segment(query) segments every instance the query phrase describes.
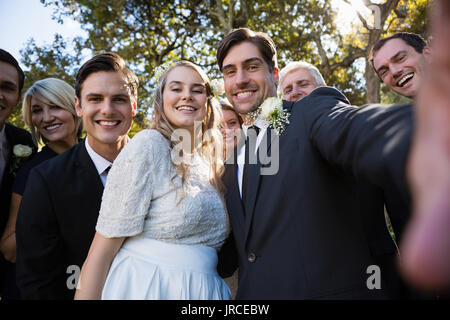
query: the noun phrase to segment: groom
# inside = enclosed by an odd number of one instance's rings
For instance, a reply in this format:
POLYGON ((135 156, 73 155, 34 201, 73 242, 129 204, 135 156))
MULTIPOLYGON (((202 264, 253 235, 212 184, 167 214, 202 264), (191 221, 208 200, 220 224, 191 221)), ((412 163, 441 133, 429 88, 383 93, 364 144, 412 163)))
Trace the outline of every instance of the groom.
POLYGON ((256 113, 265 98, 276 97, 278 74, 275 44, 267 35, 243 28, 234 30, 225 37, 219 46, 217 56, 219 67, 224 77, 226 96, 240 114, 247 115, 243 129, 246 135, 257 127, 256 149, 259 144, 264 147, 256 164, 243 164, 238 160, 248 158, 250 147, 243 146, 237 150, 237 164, 227 164, 223 179, 226 187, 226 200, 239 262, 239 278, 237 299, 383 299, 396 298, 389 291, 383 272, 376 264, 363 230, 356 189, 358 180, 364 180, 381 186, 394 185, 406 195, 403 173, 404 163, 409 145, 412 123, 411 107, 405 106, 370 106, 359 108, 350 106, 346 98, 339 91, 328 87, 318 88, 298 102, 283 102, 283 110, 290 113, 289 122, 284 123, 285 130, 279 135, 268 127, 269 123, 256 113), (274 162, 278 160, 277 171, 268 175, 262 160, 266 151, 274 162))

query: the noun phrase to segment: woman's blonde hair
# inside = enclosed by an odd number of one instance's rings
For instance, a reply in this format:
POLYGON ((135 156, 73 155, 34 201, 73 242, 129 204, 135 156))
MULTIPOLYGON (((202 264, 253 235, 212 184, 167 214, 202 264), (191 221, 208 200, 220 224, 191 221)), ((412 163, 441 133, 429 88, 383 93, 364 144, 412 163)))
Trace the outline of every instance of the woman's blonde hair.
MULTIPOLYGON (((197 72, 205 83, 207 99, 207 110, 201 126, 201 135, 200 139, 201 143, 199 146, 194 146, 195 150, 206 160, 209 165, 210 171, 210 182, 222 196, 223 192, 223 185, 221 180, 224 170, 224 164, 222 158, 222 136, 219 130, 219 127, 222 121, 222 115, 219 102, 213 95, 209 78, 201 68, 191 62, 182 60, 175 63, 160 77, 156 90, 153 104, 154 108, 153 123, 152 127, 162 134, 170 143, 171 149, 175 146, 177 142, 172 141, 172 135, 176 128, 168 120, 164 112, 164 104, 163 95, 168 74, 175 68, 180 67, 186 67, 191 68, 197 72)), ((177 174, 181 177, 183 189, 183 198, 185 194, 184 184, 186 177, 188 166, 185 162, 175 164, 177 170, 177 174)))
POLYGON ((39 95, 45 98, 55 105, 69 112, 73 115, 75 123, 75 131, 79 139, 81 137, 82 129, 82 119, 78 117, 75 108, 74 98, 75 96, 75 92, 74 88, 64 81, 56 78, 47 78, 35 82, 25 93, 22 105, 22 112, 24 120, 28 127, 30 128, 33 139, 36 144, 49 142, 41 134, 36 126, 33 125, 32 120, 31 101, 32 97, 39 98, 39 95))

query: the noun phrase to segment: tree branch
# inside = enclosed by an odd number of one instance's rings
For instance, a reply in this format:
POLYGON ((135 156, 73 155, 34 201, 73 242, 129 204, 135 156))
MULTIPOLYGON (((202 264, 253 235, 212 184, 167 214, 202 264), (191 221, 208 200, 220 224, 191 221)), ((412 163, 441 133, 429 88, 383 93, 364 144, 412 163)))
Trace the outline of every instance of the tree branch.
POLYGON ((321 58, 321 66, 324 70, 328 77, 330 70, 329 60, 328 58, 325 50, 321 42, 320 36, 319 36, 315 34, 310 34, 312 35, 309 35, 314 41, 316 43, 320 58, 321 58))
POLYGON ((341 62, 335 63, 329 66, 330 72, 332 72, 340 68, 346 68, 350 67, 353 62, 357 59, 360 58, 365 57, 366 50, 359 49, 358 50, 354 52, 343 60, 341 62))
MULTIPOLYGON (((354 9, 359 19, 363 25, 367 30, 370 30, 370 28, 367 23, 367 22, 361 14, 357 9, 354 9)), ((342 0, 346 3, 353 7, 353 6, 349 0, 342 0)), ((365 5, 367 6, 371 5, 371 2, 369 1, 364 1, 365 5), (367 2, 370 4, 366 4, 367 2)))
POLYGON ((238 17, 234 20, 233 27, 244 27, 246 26, 249 19, 249 15, 248 12, 249 8, 248 3, 246 0, 240 0, 240 12, 239 17, 238 17))
POLYGON ((213 10, 209 9, 209 13, 217 18, 222 26, 222 30, 224 31, 224 34, 228 33, 229 30, 231 30, 231 28, 229 24, 226 19, 226 15, 224 10, 223 5, 221 0, 216 0, 215 9, 216 7, 217 12, 216 12, 213 10))
POLYGON ((234 14, 234 4, 235 4, 234 0, 230 0, 229 8, 228 9, 229 13, 228 20, 228 30, 231 30, 233 28, 234 14))

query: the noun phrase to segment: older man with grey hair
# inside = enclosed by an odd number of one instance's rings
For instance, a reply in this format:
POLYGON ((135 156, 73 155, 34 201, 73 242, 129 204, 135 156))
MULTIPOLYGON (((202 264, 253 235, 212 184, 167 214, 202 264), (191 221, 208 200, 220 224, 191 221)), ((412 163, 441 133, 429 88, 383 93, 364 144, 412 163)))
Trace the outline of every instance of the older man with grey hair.
POLYGON ((284 99, 290 101, 296 101, 301 99, 311 93, 316 87, 327 86, 319 70, 314 66, 309 63, 302 61, 289 62, 280 72, 279 77, 280 88, 283 98, 284 99))

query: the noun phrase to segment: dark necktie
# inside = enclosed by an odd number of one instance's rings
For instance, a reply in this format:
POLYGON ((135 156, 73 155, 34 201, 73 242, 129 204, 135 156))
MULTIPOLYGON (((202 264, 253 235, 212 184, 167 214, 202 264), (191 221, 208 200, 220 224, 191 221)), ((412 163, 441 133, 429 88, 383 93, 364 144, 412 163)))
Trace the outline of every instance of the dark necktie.
POLYGON ((242 189, 242 201, 245 209, 246 202, 247 186, 248 184, 247 180, 248 170, 249 166, 253 165, 257 165, 257 162, 255 162, 256 140, 260 130, 260 128, 254 125, 248 128, 247 133, 245 148, 245 160, 243 172, 242 189), (252 130, 257 136, 251 134, 252 130))

